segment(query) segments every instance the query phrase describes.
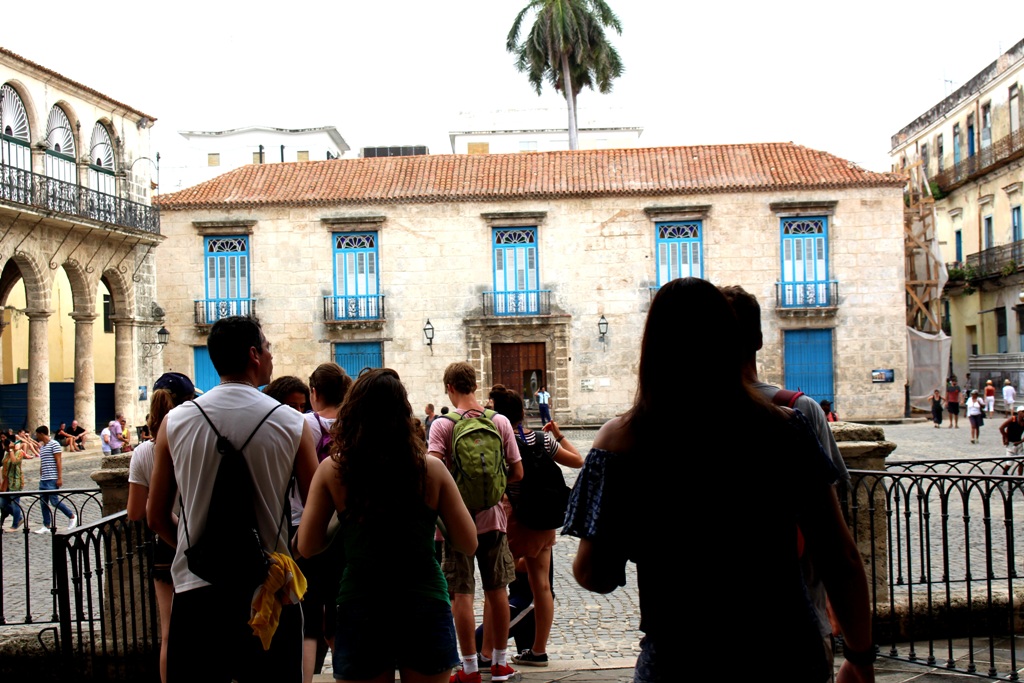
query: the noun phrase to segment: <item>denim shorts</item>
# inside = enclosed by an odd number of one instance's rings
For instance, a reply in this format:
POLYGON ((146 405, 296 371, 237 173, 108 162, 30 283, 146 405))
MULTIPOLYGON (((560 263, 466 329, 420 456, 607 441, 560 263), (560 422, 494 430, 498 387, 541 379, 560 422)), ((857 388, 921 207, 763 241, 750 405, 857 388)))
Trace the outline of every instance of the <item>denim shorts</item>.
POLYGON ((429 676, 451 670, 460 661, 450 605, 438 599, 413 596, 405 599, 383 601, 378 598, 364 598, 345 602, 337 606, 337 621, 333 657, 333 671, 335 679, 360 680, 375 678, 386 672, 403 669, 429 676))

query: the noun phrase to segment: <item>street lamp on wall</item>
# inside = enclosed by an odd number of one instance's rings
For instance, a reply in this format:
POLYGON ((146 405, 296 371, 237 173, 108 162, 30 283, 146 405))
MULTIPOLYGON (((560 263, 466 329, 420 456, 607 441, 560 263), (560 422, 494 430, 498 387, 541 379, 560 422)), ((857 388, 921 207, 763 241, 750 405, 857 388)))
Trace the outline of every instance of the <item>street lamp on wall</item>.
POLYGON ((607 320, 603 314, 598 322, 598 326, 600 337, 600 342, 605 342, 608 330, 609 324, 607 320))
POLYGON ((425 337, 426 343, 431 350, 431 356, 432 354, 432 343, 434 336, 434 328, 431 323, 429 319, 428 319, 423 329, 423 332, 425 337))
POLYGON ((157 342, 142 342, 142 345, 146 353, 146 357, 152 357, 160 354, 169 341, 170 333, 163 325, 157 332, 157 342))

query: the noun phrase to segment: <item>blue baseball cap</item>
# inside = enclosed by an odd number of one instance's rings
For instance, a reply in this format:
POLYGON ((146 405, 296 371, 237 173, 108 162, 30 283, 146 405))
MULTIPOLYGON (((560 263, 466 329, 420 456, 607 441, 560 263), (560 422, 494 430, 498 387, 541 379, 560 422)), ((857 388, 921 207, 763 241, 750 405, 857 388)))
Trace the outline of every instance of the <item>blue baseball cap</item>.
POLYGON ((178 398, 192 398, 197 392, 191 379, 182 373, 173 372, 169 372, 164 374, 155 381, 153 388, 154 390, 165 389, 178 398))

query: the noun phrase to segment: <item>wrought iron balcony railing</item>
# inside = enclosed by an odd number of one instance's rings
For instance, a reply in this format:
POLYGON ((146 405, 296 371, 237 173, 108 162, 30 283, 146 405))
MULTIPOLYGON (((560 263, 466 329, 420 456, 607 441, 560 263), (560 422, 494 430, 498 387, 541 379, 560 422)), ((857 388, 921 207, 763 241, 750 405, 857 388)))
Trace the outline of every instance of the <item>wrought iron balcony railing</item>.
POLYGON ((510 316, 550 315, 550 290, 520 290, 518 291, 492 291, 483 293, 483 310, 485 316, 495 316, 499 317, 510 316))
POLYGON ((156 208, 123 199, 75 184, 41 175, 12 166, 0 163, 0 200, 48 210, 69 216, 85 218, 159 235, 159 212, 156 208))
POLYGON ((1019 241, 994 247, 966 256, 966 270, 970 271, 973 267, 973 277, 983 277, 1002 273, 1009 274, 1024 264, 1024 241, 1019 241))
POLYGON ((330 323, 366 320, 385 320, 384 295, 343 295, 339 296, 323 296, 324 321, 330 323))
POLYGON ((256 316, 256 299, 248 298, 240 299, 203 299, 194 301, 194 323, 198 326, 209 326, 222 318, 233 316, 256 316))
POLYGON ((836 280, 821 281, 814 280, 810 281, 798 281, 776 282, 776 308, 789 309, 835 308, 838 304, 838 284, 836 280))
POLYGON ((1020 129, 1015 132, 1005 136, 984 149, 937 174, 933 179, 945 194, 973 178, 988 172, 997 166, 1024 155, 1024 129, 1020 129))

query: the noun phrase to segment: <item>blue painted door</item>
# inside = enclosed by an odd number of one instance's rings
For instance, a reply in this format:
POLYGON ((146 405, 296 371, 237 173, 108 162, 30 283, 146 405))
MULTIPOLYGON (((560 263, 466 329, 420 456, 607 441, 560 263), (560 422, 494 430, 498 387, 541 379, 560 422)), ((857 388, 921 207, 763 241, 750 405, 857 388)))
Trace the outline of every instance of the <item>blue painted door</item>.
POLYGON ((356 378, 364 368, 377 368, 382 367, 382 355, 381 342, 352 342, 350 343, 338 343, 334 345, 334 361, 341 366, 350 377, 356 378))
POLYGON ((972 122, 969 122, 967 128, 967 135, 968 157, 973 157, 975 154, 975 128, 972 122))
POLYGON ((956 259, 957 263, 963 263, 963 248, 962 231, 958 230, 955 233, 955 251, 956 259))
POLYGON ((833 346, 831 328, 822 330, 788 330, 784 332, 785 389, 800 390, 817 401, 828 399, 836 410, 833 381, 833 346))
POLYGON ((214 367, 210 358, 208 348, 204 346, 200 347, 194 347, 194 371, 192 379, 196 388, 204 391, 208 391, 220 383, 219 376, 214 367))

